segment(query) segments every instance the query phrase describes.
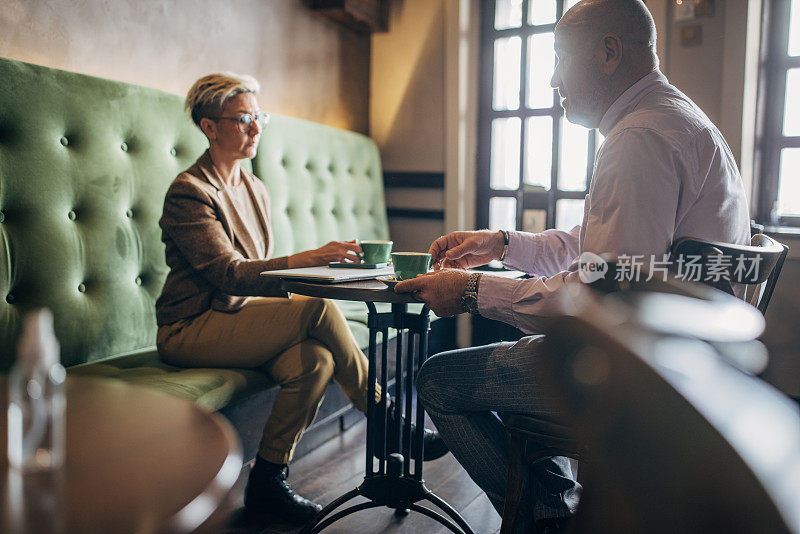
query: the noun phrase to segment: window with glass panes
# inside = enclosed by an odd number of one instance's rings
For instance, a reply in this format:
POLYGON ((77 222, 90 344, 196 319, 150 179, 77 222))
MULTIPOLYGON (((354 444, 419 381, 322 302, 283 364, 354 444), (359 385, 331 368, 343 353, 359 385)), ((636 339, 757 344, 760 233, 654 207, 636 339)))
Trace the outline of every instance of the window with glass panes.
POLYGON ((553 47, 555 22, 579 0, 485 0, 482 4, 481 57, 481 82, 479 140, 477 224, 491 230, 514 229, 539 232, 547 228, 569 229, 581 223, 584 203, 600 138, 599 133, 571 123, 565 118, 556 92, 550 85, 556 59, 553 47))
POLYGON ((768 50, 763 72, 766 76, 766 89, 764 131, 762 146, 762 164, 758 203, 758 220, 769 224, 800 225, 800 0, 774 0, 767 4, 769 11, 768 50))

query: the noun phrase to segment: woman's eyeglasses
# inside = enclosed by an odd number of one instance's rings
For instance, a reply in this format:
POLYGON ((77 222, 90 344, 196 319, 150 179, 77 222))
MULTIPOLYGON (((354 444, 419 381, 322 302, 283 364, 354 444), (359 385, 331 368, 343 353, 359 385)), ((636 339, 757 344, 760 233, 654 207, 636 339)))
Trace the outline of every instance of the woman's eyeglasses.
POLYGON ((254 122, 258 125, 260 129, 263 129, 270 120, 270 114, 259 112, 258 114, 254 115, 247 113, 237 117, 208 117, 209 119, 216 120, 232 120, 236 122, 240 132, 245 133, 249 132, 254 122))

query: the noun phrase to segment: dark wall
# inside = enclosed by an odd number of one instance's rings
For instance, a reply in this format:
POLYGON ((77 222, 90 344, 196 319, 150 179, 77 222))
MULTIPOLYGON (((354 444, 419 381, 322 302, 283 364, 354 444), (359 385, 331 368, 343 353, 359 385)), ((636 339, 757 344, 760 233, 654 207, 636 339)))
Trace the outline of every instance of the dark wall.
POLYGON ((369 104, 370 36, 358 34, 314 13, 301 0, 111 0, 3 0, 0 4, 0 56, 43 65, 151 87, 183 95, 197 78, 210 72, 227 71, 251 74, 262 83, 260 103, 264 110, 365 133, 369 132, 369 104))

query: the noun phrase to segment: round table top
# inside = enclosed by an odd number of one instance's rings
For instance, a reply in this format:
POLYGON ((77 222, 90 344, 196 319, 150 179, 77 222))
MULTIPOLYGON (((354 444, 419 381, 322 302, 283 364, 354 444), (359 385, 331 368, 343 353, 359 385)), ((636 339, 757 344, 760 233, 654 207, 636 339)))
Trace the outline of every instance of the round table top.
MULTIPOLYGON (((66 382, 66 460, 63 468, 53 473, 21 476, 9 468, 5 437, 7 430, 6 410, 0 410, 0 475, 3 479, 0 485, 0 532, 117 532, 191 532, 224 507, 242 466, 241 448, 235 431, 222 416, 206 411, 190 402, 152 389, 129 385, 121 381, 70 376, 66 382)), ((4 378, 0 383, 0 398, 7 399, 7 384, 4 378)))
POLYGON ((284 280, 282 284, 283 289, 288 292, 308 296, 341 300, 390 303, 417 303, 421 302, 410 293, 396 293, 382 282, 378 280, 366 280, 342 283, 324 284, 288 280, 284 280))

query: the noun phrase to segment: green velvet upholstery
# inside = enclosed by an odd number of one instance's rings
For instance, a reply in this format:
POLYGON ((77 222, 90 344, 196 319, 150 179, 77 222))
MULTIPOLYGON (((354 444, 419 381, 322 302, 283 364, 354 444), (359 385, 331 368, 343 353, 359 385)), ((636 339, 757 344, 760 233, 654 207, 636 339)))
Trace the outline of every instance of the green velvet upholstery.
POLYGON ((389 235, 380 162, 377 147, 370 139, 358 134, 318 125, 310 122, 274 115, 263 132, 257 157, 253 159, 253 172, 264 181, 270 193, 272 225, 276 236, 275 255, 279 256, 316 247, 332 240, 351 239, 388 239, 389 235))
POLYGON ((64 364, 70 366, 153 345, 155 333, 154 304, 167 272, 158 224, 163 197, 172 177, 194 161, 205 145, 201 134, 184 118, 179 97, 153 90, 8 60, 0 60, 0 258, 0 366, 7 369, 14 355, 13 347, 22 314, 32 307, 47 306, 53 311, 64 364))
POLYGON ((265 374, 257 371, 241 369, 187 369, 171 366, 160 361, 154 347, 140 351, 108 359, 98 362, 70 367, 70 374, 120 379, 132 384, 137 384, 155 388, 170 394, 188 399, 211 410, 218 410, 247 396, 250 391, 271 387, 276 384, 265 374))
MULTIPOLYGON (((189 399, 211 410, 218 410, 247 396, 252 391, 274 386, 274 382, 263 373, 257 371, 241 369, 185 369, 169 365, 160 361, 154 347, 96 362, 74 366, 69 369, 71 374, 121 379, 131 383, 149 386, 171 394, 189 399)), ((357 302, 338 302, 341 307, 360 346, 366 347, 368 341, 368 332, 364 310, 364 304, 357 302)), ((375 305, 380 312, 389 311, 389 305, 379 303, 375 305)), ((411 304, 409 310, 416 313, 421 306, 411 304)))
MULTIPOLYGON (((215 369, 180 369, 159 363, 154 348, 156 329, 154 305, 167 273, 158 223, 165 193, 172 179, 194 161, 208 144, 183 111, 182 97, 151 89, 0 58, 0 371, 12 365, 21 318, 28 309, 45 306, 54 312, 56 333, 61 344, 62 360, 71 373, 111 376, 159 388, 191 399, 212 409, 219 409, 271 384, 267 377, 255 371, 215 369)), ((287 117, 274 116, 262 135, 258 156, 247 166, 265 181, 271 193, 276 256, 311 248, 335 239, 389 238, 379 156, 375 143, 365 136, 287 117)), ((366 307, 361 303, 341 303, 360 344, 367 345, 366 307)))

